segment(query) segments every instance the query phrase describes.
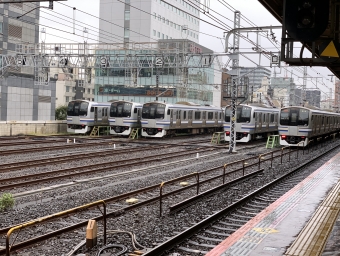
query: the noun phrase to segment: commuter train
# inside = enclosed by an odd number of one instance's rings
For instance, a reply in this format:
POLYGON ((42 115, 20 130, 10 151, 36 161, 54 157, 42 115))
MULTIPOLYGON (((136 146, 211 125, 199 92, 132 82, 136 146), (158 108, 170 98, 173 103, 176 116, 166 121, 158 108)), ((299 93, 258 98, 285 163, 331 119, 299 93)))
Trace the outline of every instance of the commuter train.
MULTIPOLYGON (((259 104, 251 104, 249 105, 241 104, 237 106, 236 113, 235 133, 236 137, 236 142, 248 142, 254 140, 258 137, 264 138, 269 135, 278 134, 278 125, 279 109, 273 108, 265 105, 259 104)), ((231 118, 232 112, 231 106, 227 106, 225 110, 225 121, 224 125, 225 137, 225 141, 230 141, 231 122, 231 118)))
POLYGON ((130 135, 132 128, 141 128, 141 116, 142 104, 134 102, 126 101, 116 101, 111 103, 109 120, 110 130, 110 134, 117 135, 130 135))
POLYGON ((310 140, 314 138, 322 138, 330 134, 335 133, 340 131, 340 114, 332 112, 322 111, 305 107, 295 106, 290 107, 282 108, 280 112, 279 127, 280 145, 291 146, 297 146, 302 147, 307 146, 310 140))
POLYGON ((170 136, 178 134, 193 134, 210 133, 218 131, 222 131, 223 125, 223 109, 217 107, 207 106, 201 106, 193 103, 183 102, 179 102, 175 104, 168 104, 155 101, 155 102, 143 103, 141 125, 142 123, 142 136, 147 137, 159 137, 170 136))
POLYGON ((84 100, 75 100, 69 102, 67 110, 67 132, 73 133, 84 134, 89 134, 94 126, 108 126, 109 121, 108 120, 111 103, 100 103, 84 100))

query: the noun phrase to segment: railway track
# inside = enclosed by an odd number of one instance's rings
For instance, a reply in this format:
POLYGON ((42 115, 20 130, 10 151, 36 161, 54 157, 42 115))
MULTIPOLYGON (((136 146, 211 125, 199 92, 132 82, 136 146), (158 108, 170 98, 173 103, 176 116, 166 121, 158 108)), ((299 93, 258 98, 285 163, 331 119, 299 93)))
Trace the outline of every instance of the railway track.
MULTIPOLYGON (((241 193, 236 193, 236 197, 230 199, 230 204, 228 206, 171 238, 143 255, 148 256, 175 255, 181 255, 185 252, 187 256, 194 255, 204 255, 237 230, 263 210, 269 205, 275 201, 305 178, 311 173, 310 167, 314 162, 318 161, 335 149, 340 147, 340 144, 335 147, 330 149, 316 157, 294 168, 281 176, 253 191, 249 192, 241 187, 235 188, 241 193)), ((229 197, 223 191, 219 191, 219 197, 229 197)), ((181 202, 182 209, 190 205, 185 202, 181 202)), ((199 196, 196 196, 187 201, 194 201, 199 196)))

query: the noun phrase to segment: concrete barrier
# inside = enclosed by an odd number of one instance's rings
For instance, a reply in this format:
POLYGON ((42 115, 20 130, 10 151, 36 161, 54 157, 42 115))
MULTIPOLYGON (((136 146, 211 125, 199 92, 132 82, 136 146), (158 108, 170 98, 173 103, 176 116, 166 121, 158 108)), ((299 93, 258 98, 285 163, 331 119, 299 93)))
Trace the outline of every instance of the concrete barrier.
POLYGON ((0 136, 8 136, 29 135, 45 135, 56 134, 67 133, 67 125, 66 121, 0 121, 0 136))

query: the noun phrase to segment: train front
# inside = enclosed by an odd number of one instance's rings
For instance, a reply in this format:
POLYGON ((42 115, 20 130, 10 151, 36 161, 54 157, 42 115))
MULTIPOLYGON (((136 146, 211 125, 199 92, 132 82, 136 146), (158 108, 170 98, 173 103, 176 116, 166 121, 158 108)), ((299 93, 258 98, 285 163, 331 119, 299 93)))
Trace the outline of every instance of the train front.
POLYGON ((73 101, 69 102, 67 112, 67 132, 71 133, 84 134, 90 132, 93 125, 94 121, 93 117, 90 116, 90 105, 88 101, 84 101, 78 100, 80 101, 73 101))
MULTIPOLYGON (((247 106, 237 106, 236 113, 235 134, 236 142, 249 142, 251 139, 251 135, 254 131, 255 125, 251 121, 252 112, 252 108, 247 106)), ((231 108, 230 106, 226 108, 225 113, 224 132, 225 130, 225 141, 230 141, 231 123, 231 119, 232 111, 231 113, 231 108)))
POLYGON ((112 103, 110 109, 110 116, 109 120, 110 126, 110 134, 119 135, 130 135, 132 128, 139 128, 140 126, 140 120, 138 119, 137 112, 137 108, 133 108, 133 104, 130 102, 118 101, 112 103))
POLYGON ((143 104, 142 113, 142 118, 141 122, 142 126, 142 136, 149 137, 162 137, 166 135, 166 130, 168 130, 170 126, 170 121, 166 117, 170 117, 170 115, 166 115, 165 111, 166 107, 166 104, 164 104, 156 102, 151 102, 153 103, 147 103, 143 104))
POLYGON ((288 107, 286 108, 282 108, 280 112, 280 117, 278 131, 279 129, 280 141, 280 145, 291 146, 298 146, 303 147, 308 144, 308 139, 312 132, 312 127, 311 129, 312 124, 310 119, 311 113, 309 109, 301 107, 288 107))

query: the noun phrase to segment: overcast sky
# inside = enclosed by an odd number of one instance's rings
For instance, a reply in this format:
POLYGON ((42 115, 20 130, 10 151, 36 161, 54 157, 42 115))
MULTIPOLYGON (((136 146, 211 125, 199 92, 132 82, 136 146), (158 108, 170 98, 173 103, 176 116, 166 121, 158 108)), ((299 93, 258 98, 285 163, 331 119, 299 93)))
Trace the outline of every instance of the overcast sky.
MULTIPOLYGON (((41 39, 48 43, 78 43, 84 41, 83 31, 85 26, 89 30, 87 42, 92 43, 98 43, 99 11, 99 0, 69 0, 61 2, 54 2, 54 10, 41 9, 40 30, 45 27, 46 31, 46 37, 41 33, 41 39), (72 35, 73 31, 73 9, 69 8, 74 6, 77 10, 75 14, 76 22, 76 26, 75 35, 72 35), (88 13, 84 15, 81 11, 88 13), (64 6, 63 3, 69 6, 64 6), (60 30, 52 29, 56 28, 60 30)), ((241 21, 241 26, 246 27, 254 26, 245 21, 245 17, 258 26, 280 26, 279 22, 256 0, 220 0, 225 3, 223 4, 218 0, 210 0, 210 9, 209 13, 230 27, 233 27, 234 13, 235 9, 241 12, 244 18, 241 21)), ((215 27, 204 22, 201 22, 200 35, 200 44, 213 50, 218 53, 224 53, 224 32, 228 32, 228 28, 223 29, 215 27)), ((316 79, 310 78, 308 84, 308 88, 315 88, 316 80, 318 81, 318 85, 323 92, 329 93, 329 88, 333 87, 328 75, 332 73, 327 68, 308 67, 308 75, 312 77, 323 77, 316 79)), ((297 84, 302 84, 302 67, 293 69, 289 67, 286 69, 275 68, 277 76, 286 76, 291 77, 293 71, 293 77, 297 84)), ((244 54, 253 61, 252 62, 243 57, 240 58, 240 66, 253 67, 259 64, 259 56, 252 54, 244 54)), ((280 44, 274 45, 264 37, 261 37, 261 45, 268 51, 276 52, 279 51, 275 46, 280 47, 280 44)), ((251 52, 252 45, 241 39, 241 52, 251 52)), ((201 14, 201 18, 214 24, 221 28, 222 26, 209 18, 207 14, 201 14)), ((260 65, 265 66, 269 66, 269 61, 262 56, 260 65)), ((254 33, 243 34, 253 41, 257 41, 254 33)), ((280 41, 281 35, 281 30, 274 30, 276 38, 280 41)), ((41 6, 48 6, 48 3, 42 3, 41 6)), ((229 58, 225 57, 222 62, 226 62, 229 58)), ((232 36, 228 42, 232 43, 232 36)), ((117 38, 112 40, 117 43, 117 38)), ((272 68, 272 75, 274 72, 274 68, 272 68)), ((283 67, 286 64, 282 63, 283 67)))

